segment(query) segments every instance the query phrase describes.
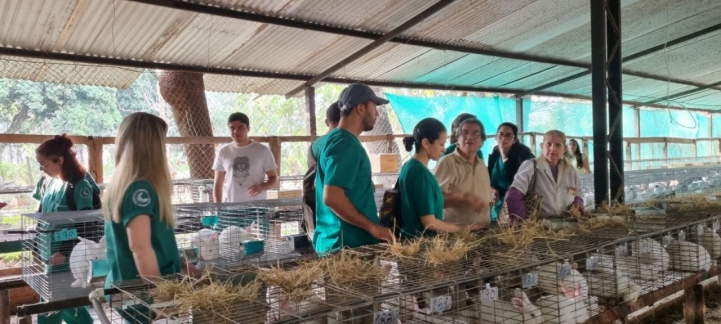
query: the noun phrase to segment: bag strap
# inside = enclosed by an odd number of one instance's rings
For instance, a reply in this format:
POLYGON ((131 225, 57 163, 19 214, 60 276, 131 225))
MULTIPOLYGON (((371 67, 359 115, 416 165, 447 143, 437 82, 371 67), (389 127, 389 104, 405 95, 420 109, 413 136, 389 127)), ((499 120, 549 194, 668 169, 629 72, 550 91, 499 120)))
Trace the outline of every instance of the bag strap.
POLYGON ((536 179, 537 175, 537 160, 535 159, 532 160, 533 164, 533 175, 529 184, 529 186, 526 193, 525 194, 526 197, 535 190, 536 179))

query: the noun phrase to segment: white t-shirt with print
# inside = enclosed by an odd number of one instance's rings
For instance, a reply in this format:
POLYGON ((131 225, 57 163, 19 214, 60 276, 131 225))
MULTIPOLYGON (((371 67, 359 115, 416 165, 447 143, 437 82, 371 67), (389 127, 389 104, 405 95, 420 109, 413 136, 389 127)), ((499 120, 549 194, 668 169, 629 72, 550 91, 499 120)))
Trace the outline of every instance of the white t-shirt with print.
POLYGON ((266 172, 273 170, 277 168, 273 155, 269 148, 255 141, 251 141, 250 145, 240 147, 233 143, 226 144, 218 150, 214 161, 213 170, 226 172, 224 181, 223 202, 241 202, 266 199, 266 192, 262 192, 254 197, 249 197, 246 190, 253 185, 258 185, 264 183, 266 176, 266 172))

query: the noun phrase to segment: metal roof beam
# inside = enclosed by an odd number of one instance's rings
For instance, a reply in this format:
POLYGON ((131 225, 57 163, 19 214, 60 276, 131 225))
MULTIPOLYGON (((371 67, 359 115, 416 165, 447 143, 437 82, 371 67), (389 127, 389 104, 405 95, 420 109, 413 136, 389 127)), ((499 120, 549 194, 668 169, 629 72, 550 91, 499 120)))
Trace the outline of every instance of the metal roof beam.
POLYGON ((386 43, 390 40, 420 23, 454 2, 456 0, 441 0, 405 22, 386 34, 376 39, 370 44, 357 51, 319 74, 313 77, 302 85, 294 89, 285 95, 287 99, 302 91, 305 87, 310 87, 339 70, 386 43))
MULTIPOLYGON (((627 64, 642 58, 656 53, 662 51, 666 48, 681 44, 698 37, 721 30, 721 23, 717 24, 689 34, 680 37, 667 42, 627 56, 623 58, 622 63, 627 64)), ((577 73, 561 79, 541 85, 535 88, 525 92, 521 95, 528 95, 540 91, 581 78, 592 73, 590 70, 577 73)), ((654 75, 644 74, 640 73, 636 75, 636 72, 624 71, 624 74, 646 78, 653 79, 654 75)), ((699 87, 706 86, 703 84, 690 84, 691 82, 675 79, 671 82, 682 84, 699 87)), ((721 90, 721 88, 717 88, 714 90, 721 90)))
POLYGON ((676 94, 661 98, 645 102, 642 104, 645 105, 654 104, 677 98, 686 96, 705 90, 710 89, 714 89, 718 86, 721 86, 721 81, 719 81, 711 84, 709 84, 703 87, 700 87, 677 93, 676 94))
MULTIPOLYGON (((297 20, 285 17, 279 17, 263 14, 218 7, 209 5, 173 0, 128 0, 128 1, 199 13, 274 25, 346 36, 375 40, 381 37, 382 33, 326 25, 314 22, 297 20)), ((400 36, 392 37, 388 42, 429 48, 439 50, 452 51, 526 61, 591 69, 589 64, 550 57, 531 55, 512 52, 446 44, 400 36)))
MULTIPOLYGON (((321 32, 346 36, 376 40, 384 35, 380 33, 327 25, 310 21, 303 21, 285 17, 281 17, 247 11, 224 8, 206 4, 175 0, 127 0, 133 2, 154 5, 174 9, 229 18, 237 19, 287 27, 321 32)), ((424 47, 444 51, 452 51, 532 62, 582 68, 588 70, 545 85, 528 91, 523 91, 521 95, 528 95, 578 78, 590 74, 591 64, 543 56, 504 51, 496 49, 486 49, 448 44, 399 36, 395 36, 387 42, 424 47)), ((721 29, 721 25, 716 25, 669 42, 668 47, 695 37, 721 29)), ((664 82, 669 81, 666 77, 625 70, 623 74, 664 82)), ((671 82, 698 87, 703 87, 707 85, 672 78, 671 82)), ((658 45, 644 51, 631 55, 648 55, 647 51, 658 51, 658 45)), ((720 91, 721 88, 713 88, 720 91)), ((625 59, 623 63, 628 63, 625 59)))
MULTIPOLYGON (((0 55, 5 55, 38 59, 62 61, 77 63, 115 66, 151 70, 155 69, 224 75, 232 76, 266 78, 299 81, 305 81, 314 76, 303 74, 280 73, 261 71, 239 70, 235 69, 185 65, 169 63, 132 60, 125 59, 52 52, 43 52, 32 50, 0 47, 0 55)), ((323 82, 342 84, 361 82, 371 86, 436 90, 477 92, 511 94, 520 94, 523 89, 481 87, 475 86, 461 86, 442 84, 382 81, 331 77, 323 80, 323 82)), ((534 94, 539 96, 560 97, 588 100, 592 98, 588 96, 551 92, 539 92, 534 94)), ((649 104, 633 101, 623 101, 624 104, 635 106, 644 106, 652 108, 668 108, 664 105, 649 104)), ((717 113, 720 111, 708 109, 699 109, 680 107, 671 105, 670 108, 702 112, 717 113)))

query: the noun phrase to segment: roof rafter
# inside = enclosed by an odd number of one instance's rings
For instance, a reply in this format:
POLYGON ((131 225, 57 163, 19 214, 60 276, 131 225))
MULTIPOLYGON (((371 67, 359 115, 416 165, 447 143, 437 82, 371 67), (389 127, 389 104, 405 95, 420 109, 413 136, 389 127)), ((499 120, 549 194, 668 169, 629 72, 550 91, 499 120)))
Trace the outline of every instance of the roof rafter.
POLYGON ((456 0, 440 0, 422 12, 413 17, 386 34, 376 39, 370 44, 350 55, 336 64, 313 77, 302 85, 298 87, 286 94, 286 98, 289 98, 303 90, 304 88, 309 87, 329 76, 342 68, 374 50, 400 34, 408 30, 421 22, 454 2, 456 0))
MULTIPOLYGON (((384 35, 378 32, 358 30, 342 27, 326 25, 310 21, 303 21, 290 18, 273 16, 265 14, 220 7, 206 4, 175 0, 128 0, 128 1, 193 12, 274 25, 346 36, 376 40, 384 35)), ((429 48, 444 51, 452 51, 532 62, 582 68, 587 69, 590 74, 591 64, 546 56, 532 55, 495 49, 462 46, 400 36, 396 36, 388 40, 388 42, 429 48)), ((665 82, 669 81, 668 77, 634 71, 624 70, 624 74, 635 76, 646 79, 665 82)), ((673 78, 671 82, 698 87, 704 87, 707 85, 673 78)), ((529 94, 526 90, 524 94, 529 94)))
MULTIPOLYGON (((623 58, 622 63, 630 63, 637 60, 659 52, 669 47, 681 44, 698 37, 721 30, 721 23, 703 29, 680 37, 669 41, 663 44, 657 45, 627 56, 623 58)), ((555 81, 544 84, 523 93, 523 95, 528 95, 536 92, 545 90, 583 77, 587 75, 591 74, 591 70, 587 71, 579 72, 555 81)), ((675 79, 671 82, 682 84, 699 87, 703 87, 707 85, 695 83, 691 84, 683 83, 688 81, 675 79)), ((646 75, 635 75, 644 78, 648 77, 647 73, 646 75)), ((633 75, 634 74, 627 71, 623 74, 633 75)), ((711 88, 715 90, 721 90, 721 88, 711 88)))
MULTIPOLYGON (((313 77, 313 75, 281 73, 262 71, 243 70, 185 65, 161 62, 154 62, 95 56, 50 52, 44 52, 32 50, 0 47, 0 55, 4 55, 39 59, 63 61, 88 64, 105 65, 152 70, 154 69, 200 73, 245 77, 269 78, 275 79, 301 81, 305 81, 313 77)), ((408 88, 438 90, 495 93, 518 95, 524 91, 520 89, 470 86, 459 86, 444 84, 399 82, 330 77, 326 78, 322 82, 345 84, 360 82, 373 86, 400 88, 408 88)), ((592 98, 587 96, 550 92, 540 92, 534 94, 541 96, 562 97, 589 100, 592 98)), ((622 102, 627 105, 666 109, 667 105, 649 104, 626 100, 622 102)), ((710 113, 718 113, 719 111, 708 109, 697 109, 681 107, 670 105, 670 108, 710 113)))

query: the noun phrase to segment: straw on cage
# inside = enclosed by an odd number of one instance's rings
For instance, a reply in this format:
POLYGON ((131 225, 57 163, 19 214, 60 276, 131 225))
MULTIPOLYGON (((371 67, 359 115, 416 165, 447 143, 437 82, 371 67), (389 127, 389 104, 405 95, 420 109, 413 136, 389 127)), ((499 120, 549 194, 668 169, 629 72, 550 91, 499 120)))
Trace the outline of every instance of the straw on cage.
POLYGON ((511 249, 508 251, 513 251, 521 249, 525 249, 536 240, 542 239, 551 240, 566 240, 573 235, 567 230, 553 231, 539 220, 525 220, 519 224, 515 224, 510 226, 501 226, 492 237, 496 238, 501 244, 508 245, 511 249))
POLYGON ((363 282, 374 282, 382 280, 386 277, 386 273, 381 266, 377 264, 372 260, 365 259, 357 253, 350 250, 345 249, 334 255, 325 258, 322 262, 324 270, 325 276, 329 282, 337 286, 342 287, 356 283, 363 282))
POLYGON ((628 216, 632 214, 631 206, 623 204, 618 203, 617 201, 613 201, 609 204, 607 201, 603 201, 598 210, 602 213, 609 216, 628 216))
POLYGON ((681 196, 676 196, 672 197, 667 201, 672 202, 681 202, 685 204, 680 204, 678 210, 683 211, 696 210, 701 209, 712 208, 716 208, 721 207, 721 196, 714 196, 716 200, 709 200, 710 195, 698 194, 697 195, 681 196))
POLYGON ((481 246, 486 239, 488 238, 484 237, 480 237, 476 232, 471 231, 470 227, 464 227, 464 229, 459 232, 453 233, 452 237, 458 240, 462 241, 470 247, 470 249, 475 249, 481 246))
POLYGON ((428 240, 428 248, 425 252, 425 261, 429 264, 436 266, 461 260, 467 258, 467 253, 473 250, 474 246, 460 239, 453 239, 451 235, 447 234, 440 234, 428 240))
POLYGON ((410 258, 415 257, 419 255, 421 246, 426 239, 427 238, 421 237, 404 241, 401 241, 395 238, 395 235, 392 241, 388 245, 389 251, 392 256, 399 258, 410 258))
POLYGON ((607 217, 591 217, 578 222, 579 223, 576 229, 576 232, 583 233, 591 232, 591 231, 606 227, 623 227, 627 229, 630 233, 632 231, 627 220, 621 218, 607 217))
POLYGON ((170 315, 180 314, 192 312, 202 313, 213 318, 226 318, 231 314, 231 309, 240 302, 246 302, 257 300, 262 284, 259 280, 254 280, 244 285, 236 285, 229 281, 225 282, 213 278, 212 270, 208 267, 200 278, 195 279, 185 276, 180 280, 168 280, 160 279, 155 282, 156 286, 150 293, 157 301, 173 301, 174 305, 170 315))
POLYGON ((587 218, 591 216, 590 212, 578 207, 576 204, 572 204, 568 212, 571 218, 578 220, 581 220, 587 218))
POLYGON ((324 269, 322 261, 312 261, 300 264, 298 267, 291 269, 284 269, 278 266, 274 266, 269 269, 261 269, 258 274, 260 280, 270 286, 274 286, 280 288, 282 295, 287 299, 293 302, 299 302, 313 293, 312 284, 323 277, 323 271, 324 269))

